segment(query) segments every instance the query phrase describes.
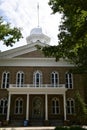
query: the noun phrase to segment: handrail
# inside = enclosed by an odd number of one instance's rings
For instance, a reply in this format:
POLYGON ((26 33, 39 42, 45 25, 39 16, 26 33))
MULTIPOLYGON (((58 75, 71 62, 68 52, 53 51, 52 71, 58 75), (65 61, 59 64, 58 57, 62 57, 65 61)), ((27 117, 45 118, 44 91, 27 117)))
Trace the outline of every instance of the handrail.
POLYGON ((35 84, 23 84, 19 85, 15 84, 11 84, 10 83, 9 88, 15 88, 13 87, 20 88, 32 88, 30 87, 35 88, 45 88, 43 87, 47 88, 51 87, 54 88, 58 88, 65 87, 65 84, 59 84, 55 85, 49 84, 37 84, 39 85, 35 84))

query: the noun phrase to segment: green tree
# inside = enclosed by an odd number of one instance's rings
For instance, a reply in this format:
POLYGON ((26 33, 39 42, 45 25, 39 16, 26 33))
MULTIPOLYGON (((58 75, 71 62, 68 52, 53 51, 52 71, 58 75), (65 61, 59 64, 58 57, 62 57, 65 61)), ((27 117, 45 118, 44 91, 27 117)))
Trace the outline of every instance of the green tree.
POLYGON ((81 124, 87 124, 87 107, 84 101, 79 92, 76 92, 75 97, 76 111, 77 122, 79 122, 81 124))
POLYGON ((0 41, 4 41, 2 42, 7 46, 13 46, 14 43, 18 41, 19 41, 20 38, 22 38, 22 34, 21 33, 20 28, 15 28, 17 27, 11 28, 9 23, 4 23, 2 17, 0 17, 0 41))
POLYGON ((59 32, 58 36, 59 42, 57 46, 55 46, 47 47, 43 48, 43 51, 46 56, 52 56, 56 58, 56 60, 60 60, 58 59, 62 57, 65 58, 66 58, 70 61, 75 64, 79 71, 86 72, 87 72, 87 0, 50 0, 49 3, 50 6, 53 11, 54 14, 58 12, 60 13, 62 17, 61 19, 61 23, 59 27, 60 34, 59 32))

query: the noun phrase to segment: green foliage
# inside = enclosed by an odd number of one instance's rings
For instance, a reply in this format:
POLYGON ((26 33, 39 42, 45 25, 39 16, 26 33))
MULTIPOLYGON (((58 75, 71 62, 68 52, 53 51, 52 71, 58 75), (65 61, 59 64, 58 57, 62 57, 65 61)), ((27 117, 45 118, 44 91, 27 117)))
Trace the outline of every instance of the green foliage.
POLYGON ((79 93, 80 92, 76 92, 75 97, 76 111, 77 122, 81 123, 79 124, 83 124, 87 123, 87 107, 79 93))
POLYGON ((56 60, 59 60, 60 57, 69 59, 70 62, 74 63, 79 71, 83 72, 87 72, 87 0, 68 0, 50 0, 49 3, 50 6, 54 13, 58 12, 62 14, 61 23, 59 27, 60 33, 58 35, 59 40, 59 44, 57 46, 53 46, 46 48, 43 49, 43 52, 46 54, 44 55, 52 56, 56 58, 56 60))
POLYGON ((55 130, 85 130, 85 129, 81 127, 77 127, 76 125, 76 127, 74 126, 72 127, 56 127, 55 130))
POLYGON ((19 41, 20 38, 22 38, 22 34, 21 33, 20 28, 15 28, 17 27, 11 28, 9 23, 4 23, 1 17, 0 18, 0 41, 4 41, 2 42, 7 46, 13 46, 14 43, 18 41, 19 41))
POLYGON ((56 127, 55 130, 69 130, 69 127, 56 127))

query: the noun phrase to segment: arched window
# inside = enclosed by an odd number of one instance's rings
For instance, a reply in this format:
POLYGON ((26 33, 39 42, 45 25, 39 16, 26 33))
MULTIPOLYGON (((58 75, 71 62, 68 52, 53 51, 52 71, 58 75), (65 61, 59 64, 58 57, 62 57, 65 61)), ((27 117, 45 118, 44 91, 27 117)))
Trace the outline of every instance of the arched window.
POLYGON ((24 72, 20 71, 17 73, 16 79, 16 83, 17 87, 23 87, 24 81, 24 72))
POLYGON ((70 98, 71 99, 67 99, 67 114, 74 114, 75 112, 75 103, 74 99, 70 98))
POLYGON ((66 73, 65 76, 66 83, 64 84, 66 84, 66 88, 70 88, 69 89, 73 88, 73 77, 72 73, 66 73))
POLYGON ((2 77, 2 88, 8 88, 9 86, 10 74, 9 72, 3 72, 2 77))
POLYGON ((15 104, 15 112, 13 113, 18 114, 22 114, 23 112, 23 99, 19 97, 19 98, 16 99, 15 104))
POLYGON ((35 71, 37 72, 34 72, 33 78, 33 82, 36 88, 37 87, 41 87, 42 81, 42 73, 39 71, 35 71))
POLYGON ((52 99, 52 114, 59 114, 60 112, 60 106, 59 101, 56 97, 52 99))
POLYGON ((56 72, 52 72, 51 75, 51 83, 53 87, 57 87, 59 83, 59 74, 56 72))
POLYGON ((4 114, 3 115, 7 113, 7 98, 3 98, 1 99, 0 100, 0 114, 4 114))

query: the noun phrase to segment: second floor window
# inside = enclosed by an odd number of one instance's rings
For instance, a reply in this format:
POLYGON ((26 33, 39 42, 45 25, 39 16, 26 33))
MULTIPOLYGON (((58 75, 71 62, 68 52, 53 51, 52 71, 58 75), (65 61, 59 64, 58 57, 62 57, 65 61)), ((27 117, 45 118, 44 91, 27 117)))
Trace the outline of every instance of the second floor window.
POLYGON ((24 81, 24 73, 21 71, 17 73, 16 79, 16 83, 17 87, 23 87, 24 81))
POLYGON ((66 84, 66 88, 70 88, 69 89, 73 88, 73 75, 70 73, 66 73, 65 76, 66 83, 64 84, 66 84))
POLYGON ((51 77, 51 83, 53 87, 57 87, 59 83, 59 76, 57 72, 52 72, 51 77))
POLYGON ((34 74, 33 80, 35 87, 40 87, 42 83, 42 73, 40 71, 36 71, 34 74))
POLYGON ((9 72, 3 72, 2 77, 2 88, 8 88, 9 86, 10 74, 9 72))

